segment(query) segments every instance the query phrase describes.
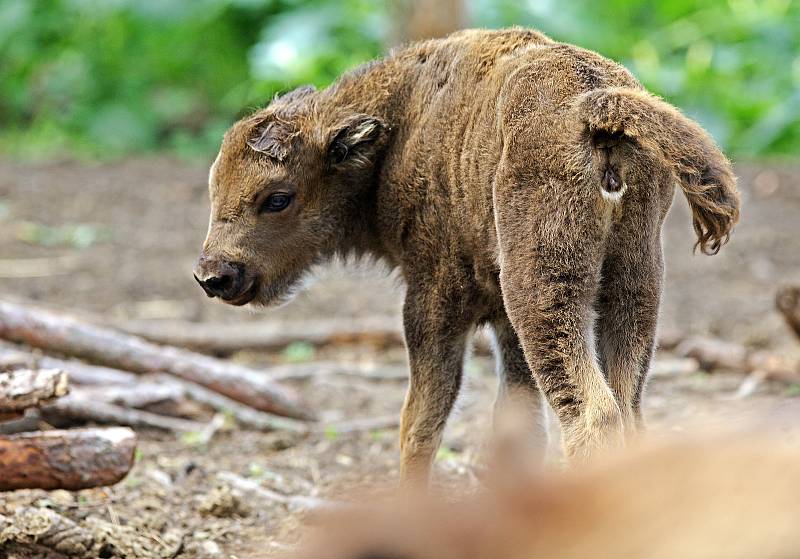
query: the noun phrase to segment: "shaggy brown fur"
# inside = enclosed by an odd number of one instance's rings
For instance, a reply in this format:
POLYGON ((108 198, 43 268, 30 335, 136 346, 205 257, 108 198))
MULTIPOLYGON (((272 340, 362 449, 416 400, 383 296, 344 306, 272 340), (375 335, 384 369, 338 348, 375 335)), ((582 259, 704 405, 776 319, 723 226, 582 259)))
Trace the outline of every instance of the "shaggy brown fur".
POLYGON ((599 460, 591 469, 541 477, 506 480, 506 489, 498 489, 454 503, 424 496, 351 511, 329 518, 310 538, 305 535, 303 550, 289 555, 293 559, 579 559, 590 558, 705 559, 713 557, 775 559, 796 557, 800 548, 800 530, 796 529, 800 512, 800 452, 773 441, 738 435, 735 440, 701 440, 625 453, 610 462, 599 460))
POLYGON ((346 74, 325 91, 301 87, 230 128, 210 174, 211 222, 196 276, 208 294, 232 303, 268 305, 287 300, 311 265, 339 254, 370 255, 398 268, 408 287, 403 316, 412 375, 400 426, 403 478, 425 478, 461 383, 463 358, 470 334, 478 325, 489 324, 496 334, 502 385, 498 405, 512 392, 528 400, 539 432, 544 398, 559 416, 568 457, 581 460, 598 447, 619 443, 625 430, 639 425, 641 395, 653 348, 663 269, 659 232, 678 182, 690 204, 701 250, 714 254, 726 240, 738 217, 739 200, 729 163, 699 126, 644 90, 626 69, 592 52, 554 41, 535 31, 514 29, 499 31, 462 31, 444 39, 414 44, 346 74))

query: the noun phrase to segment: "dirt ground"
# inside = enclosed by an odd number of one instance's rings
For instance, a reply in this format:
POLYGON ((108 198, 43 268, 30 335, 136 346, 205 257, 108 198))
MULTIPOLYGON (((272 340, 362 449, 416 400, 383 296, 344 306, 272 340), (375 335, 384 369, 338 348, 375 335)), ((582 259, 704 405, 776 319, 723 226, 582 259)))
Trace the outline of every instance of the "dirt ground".
MULTIPOLYGON (((102 165, 67 163, 31 165, 0 161, 0 292, 5 296, 95 312, 122 319, 236 322, 258 319, 259 315, 207 300, 190 275, 207 226, 206 167, 154 157, 102 165)), ((216 474, 229 471, 284 493, 347 497, 354 488, 395 481, 399 464, 395 429, 356 434, 325 433, 301 439, 280 433, 257 433, 237 429, 221 433, 204 447, 189 439, 142 432, 138 463, 125 481, 112 488, 77 492, 18 491, 0 496, 0 515, 29 504, 47 505, 80 522, 89 519, 127 526, 141 537, 129 556, 158 557, 261 557, 299 538, 298 515, 287 507, 233 491, 216 474)), ((800 282, 800 167, 741 165, 738 169, 744 201, 743 218, 729 245, 717 257, 692 256, 693 235, 685 201, 678 196, 665 228, 666 287, 662 310, 662 330, 712 335, 800 358, 800 347, 774 310, 774 294, 779 285, 800 282)), ((700 425, 744 424, 757 416, 800 444, 800 392, 796 386, 765 385, 745 400, 732 397, 743 378, 737 374, 660 375, 650 382, 644 413, 653 432, 679 432, 700 425)), ((398 320, 403 286, 385 271, 336 265, 320 270, 317 281, 291 304, 270 312, 273 317, 340 317, 343 321, 362 315, 386 315, 398 320)), ((478 356, 468 362, 465 389, 437 460, 437 485, 474 487, 484 458, 482 450, 489 435, 495 383, 489 358, 478 356)), ((326 376, 297 386, 325 421, 399 413, 405 381, 361 381, 326 376)), ((354 346, 323 350, 317 357, 403 364, 404 351, 354 346)), ((232 358, 259 363, 278 362, 286 356, 247 353, 232 358)))

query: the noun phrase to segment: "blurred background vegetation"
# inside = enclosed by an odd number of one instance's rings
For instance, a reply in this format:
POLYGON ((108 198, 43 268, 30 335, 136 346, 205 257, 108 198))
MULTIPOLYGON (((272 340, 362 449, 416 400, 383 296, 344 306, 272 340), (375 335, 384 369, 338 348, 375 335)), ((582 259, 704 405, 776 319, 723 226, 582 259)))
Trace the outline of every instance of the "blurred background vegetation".
MULTIPOLYGON (((0 150, 18 157, 43 158, 55 156, 106 158, 158 150, 206 158, 217 149, 223 131, 237 116, 267 102, 273 94, 305 82, 325 86, 342 71, 385 52, 390 46, 416 34, 404 26, 425 25, 407 17, 410 0, 388 2, 361 0, 0 0, 0 150)), ((428 3, 454 26, 498 27, 520 25, 536 27, 557 39, 588 47, 625 64, 651 89, 699 119, 732 154, 740 158, 800 154, 800 2, 792 0, 672 0, 668 2, 635 0, 441 0, 428 3)))

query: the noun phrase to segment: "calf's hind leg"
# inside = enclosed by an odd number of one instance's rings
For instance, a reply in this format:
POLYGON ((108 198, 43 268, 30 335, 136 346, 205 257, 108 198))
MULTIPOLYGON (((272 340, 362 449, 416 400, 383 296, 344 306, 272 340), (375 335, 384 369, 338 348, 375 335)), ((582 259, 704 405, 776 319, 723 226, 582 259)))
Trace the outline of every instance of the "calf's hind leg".
MULTIPOLYGON (((528 366, 518 337, 507 317, 492 321, 491 326, 495 341, 494 350, 499 383, 497 399, 495 405, 495 430, 510 430, 512 436, 521 432, 525 438, 526 448, 534 457, 544 458, 548 442, 547 421, 544 399, 528 366)), ((517 439, 510 443, 519 443, 517 439)), ((505 433, 497 433, 499 437, 505 433)))
POLYGON ((652 216, 653 223, 645 223, 641 220, 624 220, 611 231, 615 242, 610 242, 602 270, 602 283, 598 300, 598 345, 604 372, 620 406, 627 431, 632 432, 642 428, 641 399, 654 348, 663 273, 663 265, 659 234, 658 212, 642 208, 635 213, 639 216, 652 216))
POLYGON ((622 443, 622 413, 597 361, 594 336, 595 304, 608 220, 602 205, 598 203, 599 193, 577 180, 551 180, 542 185, 521 185, 503 178, 502 172, 495 183, 494 202, 500 254, 500 279, 506 311, 519 338, 529 365, 547 399, 560 420, 565 451, 571 461, 584 461, 597 449, 622 443))

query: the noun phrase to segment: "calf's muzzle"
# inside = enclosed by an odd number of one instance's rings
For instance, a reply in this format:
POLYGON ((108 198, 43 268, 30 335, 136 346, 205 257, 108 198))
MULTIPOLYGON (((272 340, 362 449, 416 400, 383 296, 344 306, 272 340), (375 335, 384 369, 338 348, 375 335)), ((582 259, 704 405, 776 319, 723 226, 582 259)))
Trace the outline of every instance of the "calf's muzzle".
POLYGON ((194 277, 209 297, 218 297, 224 300, 236 299, 241 294, 245 287, 245 269, 243 264, 214 259, 201 255, 194 269, 194 277))

